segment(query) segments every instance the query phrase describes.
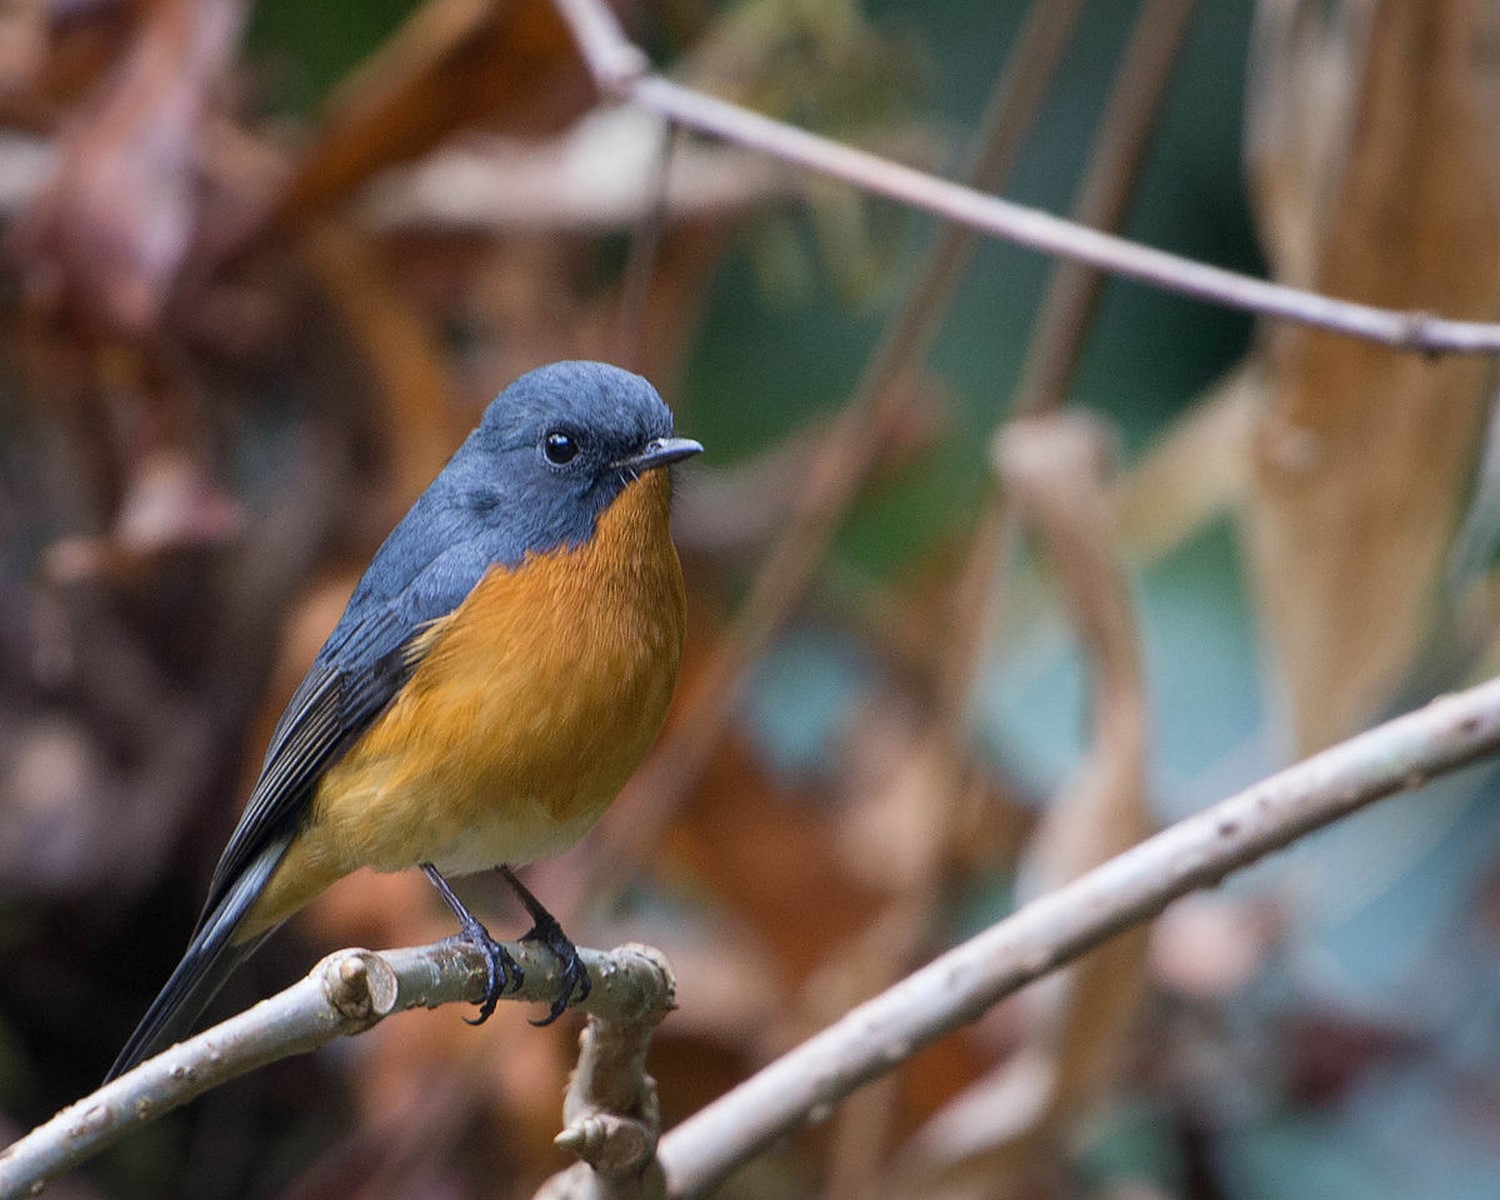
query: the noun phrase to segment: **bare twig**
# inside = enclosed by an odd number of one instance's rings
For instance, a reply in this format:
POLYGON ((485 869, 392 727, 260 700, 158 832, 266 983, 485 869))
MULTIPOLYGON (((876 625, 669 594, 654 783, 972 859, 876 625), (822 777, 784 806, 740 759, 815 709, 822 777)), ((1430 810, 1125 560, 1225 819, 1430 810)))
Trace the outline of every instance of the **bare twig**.
MULTIPOLYGON (((1085 176, 1072 205, 1070 217, 1080 225, 1113 232, 1123 226, 1176 67, 1183 42, 1197 6, 1196 0, 1151 0, 1138 14, 1097 134, 1085 176)), ((1017 387, 1012 409, 1015 414, 1032 414, 1060 405, 1077 364, 1106 276, 1096 267, 1074 261, 1061 261, 1054 266, 1017 387)))
POLYGON ((1384 796, 1414 787, 1500 749, 1500 679, 1445 697, 1318 754, 1152 837, 957 947, 849 1014, 679 1125, 663 1138, 659 1150, 671 1197, 700 1196, 745 1160, 806 1121, 818 1119, 848 1093, 989 1008, 1000 999, 1197 888, 1212 886, 1236 869, 1384 796))
POLYGON ((650 71, 648 57, 626 38, 612 10, 597 0, 554 0, 554 6, 571 31, 587 66, 601 92, 608 97, 618 96, 650 71))
MULTIPOLYGON (((660 1131, 660 1113, 654 1080, 645 1072, 645 1058, 655 1028, 675 1004, 670 967, 662 960, 658 967, 667 985, 652 996, 652 1005, 621 1017, 593 1015, 582 1036, 579 1061, 573 1072, 564 1106, 565 1128, 554 1141, 577 1156, 583 1161, 549 1180, 538 1193, 538 1200, 632 1200, 663 1195, 664 1183, 655 1153, 660 1131)), ((633 948, 648 958, 657 953, 645 947, 633 948)))
POLYGON ((1205 301, 1336 332, 1399 349, 1434 354, 1500 352, 1500 324, 1446 319, 1424 312, 1403 312, 1334 298, 1230 271, 1094 230, 1053 215, 994 197, 764 116, 644 70, 644 56, 626 40, 612 14, 597 0, 554 0, 573 31, 598 86, 610 97, 632 100, 692 129, 746 146, 1037 251, 1058 255, 1205 301))
MULTIPOLYGON (((480 999, 485 985, 485 960, 479 951, 455 940, 380 953, 359 949, 344 950, 324 958, 304 980, 248 1010, 168 1050, 65 1109, 0 1154, 0 1200, 16 1200, 109 1146, 127 1133, 249 1070, 370 1028, 395 1011, 480 999)), ((577 1009, 620 1026, 662 1017, 669 1008, 673 981, 659 953, 627 945, 609 953, 580 949, 594 985, 577 1009)), ((537 943, 507 943, 507 948, 524 971, 524 985, 504 998, 547 1003, 560 984, 557 956, 537 943)))

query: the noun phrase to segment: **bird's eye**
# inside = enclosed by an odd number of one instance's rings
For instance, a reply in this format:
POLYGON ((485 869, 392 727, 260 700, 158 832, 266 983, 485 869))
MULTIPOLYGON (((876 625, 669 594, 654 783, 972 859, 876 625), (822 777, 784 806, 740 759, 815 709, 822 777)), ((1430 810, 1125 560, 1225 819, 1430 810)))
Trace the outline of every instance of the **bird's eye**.
POLYGON ((574 459, 580 450, 577 441, 572 435, 562 431, 548 432, 543 441, 543 451, 547 460, 555 465, 565 465, 574 459))

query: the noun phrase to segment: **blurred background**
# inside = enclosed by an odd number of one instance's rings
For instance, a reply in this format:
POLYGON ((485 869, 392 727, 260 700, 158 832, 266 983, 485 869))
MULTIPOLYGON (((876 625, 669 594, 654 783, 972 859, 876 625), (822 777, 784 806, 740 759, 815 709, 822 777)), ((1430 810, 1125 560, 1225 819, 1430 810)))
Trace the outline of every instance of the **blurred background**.
MULTIPOLYGON (((1485 448, 1491 365, 1405 356, 1224 311, 940 230, 931 219, 597 100, 547 0, 9 0, 0 24, 0 1142, 94 1087, 180 953, 275 719, 380 540, 500 388, 525 369, 562 357, 604 357, 647 373, 708 453, 678 475, 675 521, 691 592, 688 660, 664 741, 589 840, 528 878, 581 945, 652 942, 676 965, 681 1009, 661 1028, 651 1058, 669 1125, 940 950, 1162 826, 1376 720, 1494 671, 1498 459, 1485 448)), ((1485 764, 1380 806, 1167 913, 926 1051, 724 1185, 725 1197, 1477 1197, 1500 1179, 1500 819, 1485 764)), ((618 10, 632 35, 672 77, 834 138, 1206 261, 1375 304, 1492 321, 1500 309, 1497 6, 1488 0, 1002 0, 639 0, 618 10)), ((478 1030, 451 1008, 405 1015, 360 1038, 253 1074, 138 1133, 51 1191, 62 1197, 522 1197, 567 1161, 552 1145, 578 1020, 536 1031, 516 1004, 478 1030)), ((416 944, 449 934, 452 922, 420 875, 349 878, 275 937, 224 991, 220 1017, 292 981, 335 947, 416 944)), ((525 927, 495 878, 462 888, 499 937, 525 927)))

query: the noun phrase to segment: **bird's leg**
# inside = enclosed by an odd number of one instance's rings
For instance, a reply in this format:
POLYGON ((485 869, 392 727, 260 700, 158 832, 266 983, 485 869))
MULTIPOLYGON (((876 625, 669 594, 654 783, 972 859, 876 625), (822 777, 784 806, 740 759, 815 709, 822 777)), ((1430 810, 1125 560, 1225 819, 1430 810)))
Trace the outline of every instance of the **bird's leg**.
POLYGON ((493 1013, 499 998, 508 987, 520 988, 524 978, 522 969, 504 947, 492 937, 482 923, 468 910, 433 864, 423 863, 421 868, 460 923, 461 928, 457 938, 477 946, 486 957, 488 972, 486 989, 477 1018, 464 1020, 473 1025, 483 1024, 493 1013))
POLYGON ((591 980, 574 944, 565 934, 556 919, 524 885, 507 866, 501 865, 497 869, 519 898, 533 920, 533 926, 520 940, 539 942, 547 947, 562 962, 561 987, 545 1018, 530 1023, 537 1026, 545 1026, 556 1020, 571 1003, 585 1000, 591 992, 591 980))

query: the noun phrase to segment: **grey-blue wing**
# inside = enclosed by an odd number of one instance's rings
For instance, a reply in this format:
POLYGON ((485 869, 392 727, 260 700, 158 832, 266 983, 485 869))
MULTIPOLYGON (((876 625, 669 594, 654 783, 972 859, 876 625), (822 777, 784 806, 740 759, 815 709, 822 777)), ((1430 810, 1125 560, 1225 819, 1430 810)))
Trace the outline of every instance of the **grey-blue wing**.
POLYGON ((408 662, 405 649, 410 639, 402 637, 390 619, 376 622, 361 638, 371 652, 354 671, 348 670, 337 660, 320 655, 299 686, 274 730, 260 775, 217 866, 198 928, 203 928, 240 875, 270 842, 294 831, 307 812, 319 779, 373 723, 409 676, 413 664, 408 662))
POLYGON ((215 870, 200 929, 237 876, 268 842, 304 816, 320 778, 372 725, 416 668, 412 645, 427 624, 453 612, 491 565, 471 542, 444 548, 418 564, 408 563, 403 587, 391 589, 391 555, 403 543, 394 532, 375 558, 342 617, 289 702, 272 735, 259 778, 215 870))
POLYGON ((183 958, 122 1050, 107 1078, 114 1078, 189 1033, 200 1014, 233 971, 267 935, 237 941, 235 935, 297 835, 320 779, 378 718, 416 668, 411 646, 426 624, 452 612, 490 566, 492 548, 471 541, 443 546, 424 521, 413 523, 409 515, 377 554, 341 619, 288 704, 273 733, 259 778, 216 868, 205 906, 183 958))

